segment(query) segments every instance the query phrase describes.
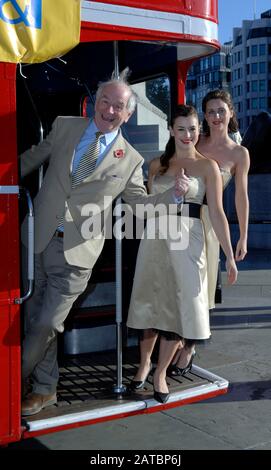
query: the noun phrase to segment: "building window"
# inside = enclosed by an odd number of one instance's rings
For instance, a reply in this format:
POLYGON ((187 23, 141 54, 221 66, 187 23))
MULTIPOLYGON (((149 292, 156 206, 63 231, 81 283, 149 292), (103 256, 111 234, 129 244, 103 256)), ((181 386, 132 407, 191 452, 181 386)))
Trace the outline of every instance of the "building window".
POLYGON ((251 74, 250 73, 250 64, 247 64, 246 67, 247 75, 251 74))
POLYGON ((246 91, 249 92, 250 92, 250 82, 246 82, 246 91))
POLYGON ((247 57, 250 57, 250 53, 249 46, 247 46, 246 49, 246 53, 247 57))
POLYGON ((266 54, 266 45, 264 44, 260 44, 259 47, 259 55, 261 56, 266 54))
POLYGON ((243 109, 242 102, 238 102, 237 105, 237 110, 239 113, 242 112, 243 109))
POLYGON ((251 101, 251 105, 252 109, 257 109, 258 107, 258 100, 257 98, 253 98, 251 101))
POLYGON ((257 74, 258 70, 258 63, 252 63, 251 66, 251 73, 253 74, 257 74))
POLYGON ((253 80, 251 83, 251 91, 253 92, 257 92, 258 90, 258 84, 257 80, 253 80))
POLYGON ((241 96, 243 93, 243 89, 242 85, 238 85, 238 96, 241 96))
POLYGON ((266 91, 266 84, 265 80, 259 80, 259 91, 262 92, 266 91))
POLYGON ((265 73, 266 71, 266 63, 264 62, 260 62, 259 65, 259 72, 261 73, 265 73))
POLYGON ((228 55, 226 55, 226 58, 225 65, 227 68, 231 68, 231 57, 228 53, 228 55))
POLYGON ((247 39, 258 38, 263 38, 270 37, 271 35, 271 28, 269 27, 265 27, 261 28, 258 28, 250 29, 247 39))
POLYGON ((252 45, 251 49, 251 53, 252 57, 254 57, 258 55, 258 46, 256 45, 252 45))
POLYGON ((259 99, 259 108, 261 109, 265 109, 266 105, 266 98, 262 97, 260 98, 259 99))
POLYGON ((250 108, 250 100, 248 99, 246 100, 247 104, 247 110, 251 109, 250 108))
POLYGON ((214 63, 215 67, 219 67, 220 63, 220 58, 219 54, 218 54, 214 56, 214 63))
MULTIPOLYGON (((145 112, 148 113, 148 124, 152 128, 167 130, 167 117, 170 113, 171 94, 169 78, 165 74, 164 76, 152 78, 148 80, 145 80, 132 86, 135 92, 138 93, 138 89, 140 89, 142 93, 150 102, 151 106, 145 108, 145 112)), ((138 151, 140 146, 140 154, 145 158, 144 171, 144 177, 146 177, 147 169, 148 164, 152 158, 152 155, 149 151, 149 145, 148 141, 149 137, 149 133, 148 126, 134 126, 133 124, 127 123, 125 126, 125 134, 127 134, 129 140, 138 151), (134 131, 134 127, 139 127, 139 128, 134 131)), ((167 132, 160 133, 159 130, 153 137, 152 148, 154 148, 157 155, 161 155, 168 139, 167 132)), ((140 118, 137 114, 137 124, 140 118)))
POLYGON ((242 35, 239 35, 236 39, 236 41, 234 45, 237 46, 242 44, 242 35))

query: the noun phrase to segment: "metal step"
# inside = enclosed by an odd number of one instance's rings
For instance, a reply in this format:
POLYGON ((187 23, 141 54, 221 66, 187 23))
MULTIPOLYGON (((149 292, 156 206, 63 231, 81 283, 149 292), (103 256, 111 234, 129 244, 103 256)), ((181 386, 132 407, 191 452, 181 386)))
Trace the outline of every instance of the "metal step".
MULTIPOLYGON (((228 386, 228 381, 193 364, 192 371, 184 377, 167 378, 170 392, 169 400, 164 404, 158 403, 153 397, 152 373, 149 377, 144 388, 136 393, 124 393, 120 395, 113 392, 113 388, 116 383, 116 375, 115 352, 113 353, 98 353, 65 358, 60 368, 60 378, 57 392, 58 400, 57 404, 48 408, 33 416, 23 420, 24 432, 23 437, 31 437, 56 430, 61 430, 80 425, 92 424, 103 421, 130 416, 135 414, 155 412, 216 396, 227 392, 228 386)), ((124 354, 123 369, 123 384, 127 386, 137 371, 137 364, 134 360, 137 354, 137 349, 130 347, 128 352, 124 354)))

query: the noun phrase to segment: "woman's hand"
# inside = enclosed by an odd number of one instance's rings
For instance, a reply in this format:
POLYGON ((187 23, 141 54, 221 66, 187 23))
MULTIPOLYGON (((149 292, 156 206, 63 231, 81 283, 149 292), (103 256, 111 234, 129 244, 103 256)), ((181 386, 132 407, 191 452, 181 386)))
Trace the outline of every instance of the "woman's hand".
POLYGON ((247 243, 245 240, 239 239, 236 247, 235 256, 235 260, 238 261, 242 261, 245 257, 247 253, 247 243))
POLYGON ((233 258, 227 258, 226 263, 227 276, 228 284, 233 284, 236 282, 238 274, 238 272, 235 261, 233 258))
POLYGON ((185 169, 181 169, 176 175, 175 177, 175 181, 174 194, 177 199, 184 196, 188 190, 189 186, 189 178, 185 175, 184 170, 185 169))

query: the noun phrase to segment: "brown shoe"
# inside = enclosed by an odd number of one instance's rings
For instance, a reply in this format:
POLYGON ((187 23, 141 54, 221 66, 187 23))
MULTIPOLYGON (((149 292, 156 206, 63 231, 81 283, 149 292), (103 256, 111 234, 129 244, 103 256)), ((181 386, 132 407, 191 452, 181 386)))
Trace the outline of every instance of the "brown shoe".
POLYGON ((23 380, 21 384, 21 389, 22 399, 23 401, 26 397, 26 396, 32 392, 32 386, 29 380, 27 378, 24 382, 23 380))
POLYGON ((48 395, 43 395, 36 393, 30 393, 22 402, 21 412, 22 416, 30 416, 38 413, 44 408, 52 405, 58 402, 57 401, 56 393, 48 395))

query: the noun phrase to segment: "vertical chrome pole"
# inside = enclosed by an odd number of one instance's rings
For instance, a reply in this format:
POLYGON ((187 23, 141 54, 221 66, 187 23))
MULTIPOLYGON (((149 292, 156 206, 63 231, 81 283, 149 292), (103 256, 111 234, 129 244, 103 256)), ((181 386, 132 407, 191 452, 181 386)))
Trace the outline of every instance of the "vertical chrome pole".
MULTIPOLYGON (((39 184, 38 186, 40 190, 43 181, 44 171, 43 172, 44 168, 42 164, 39 168, 39 184)), ((44 137, 44 132, 41 120, 40 123, 40 144, 43 141, 44 137)))
MULTIPOLYGON (((127 389, 122 383, 122 242, 121 225, 117 223, 115 225, 115 245, 116 253, 115 257, 116 271, 116 340, 117 362, 117 382, 113 389, 114 393, 120 395, 127 389)), ((114 73, 116 78, 119 77, 119 65, 118 42, 114 40, 114 73)), ((115 211, 116 215, 116 223, 121 217, 121 196, 116 201, 115 211)))

